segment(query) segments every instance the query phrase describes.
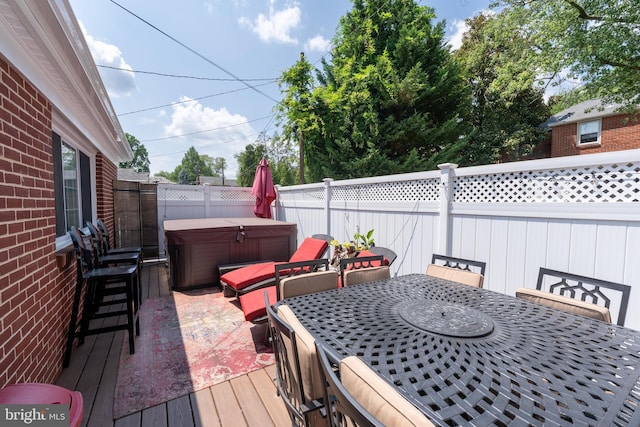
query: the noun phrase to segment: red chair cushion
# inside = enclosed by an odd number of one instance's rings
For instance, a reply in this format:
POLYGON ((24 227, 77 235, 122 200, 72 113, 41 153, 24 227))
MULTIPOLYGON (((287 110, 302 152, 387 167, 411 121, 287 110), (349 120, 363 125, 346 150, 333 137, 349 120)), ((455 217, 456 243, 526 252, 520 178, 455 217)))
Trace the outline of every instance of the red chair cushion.
POLYGON ((252 264, 229 272, 222 275, 220 279, 229 286, 237 290, 241 290, 249 286, 264 280, 275 277, 275 268, 276 262, 266 262, 262 263, 252 264))
POLYGON ((264 292, 267 291, 270 304, 272 305, 276 303, 277 299, 276 288, 275 286, 271 286, 255 290, 247 293, 239 297, 240 304, 246 321, 251 321, 266 316, 266 309, 265 305, 264 292))
MULTIPOLYGON (((356 258, 360 257, 364 257, 379 256, 367 250, 362 250, 357 254, 356 258)), ((373 261, 372 263, 371 261, 371 266, 377 267, 378 266, 382 266, 380 262, 378 261, 373 261)), ((389 265, 389 260, 386 258, 384 258, 384 265, 389 265)))
POLYGON ((296 262, 312 260, 320 258, 324 253, 328 246, 328 241, 307 237, 293 255, 290 258, 289 262, 296 262))
MULTIPOLYGON (((277 262, 266 262, 249 265, 229 272, 222 275, 220 279, 229 286, 238 291, 256 283, 275 277, 275 265, 281 264, 277 262)), ((328 246, 328 242, 323 240, 310 238, 306 238, 290 259, 289 262, 296 262, 317 259, 324 253, 328 246)))

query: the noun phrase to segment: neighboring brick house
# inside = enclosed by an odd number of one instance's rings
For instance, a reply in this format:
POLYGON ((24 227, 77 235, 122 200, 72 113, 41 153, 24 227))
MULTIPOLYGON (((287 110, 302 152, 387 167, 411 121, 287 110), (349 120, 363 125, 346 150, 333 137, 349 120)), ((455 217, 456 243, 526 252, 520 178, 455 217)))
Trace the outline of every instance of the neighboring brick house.
POLYGON ((106 92, 81 31, 67 0, 0 0, 0 387, 17 382, 35 382, 54 383, 60 374, 76 280, 76 268, 70 239, 66 232, 70 228, 101 217, 111 228, 114 222, 112 181, 116 178, 117 163, 130 160, 133 155, 106 92))
POLYGON ((575 105, 554 115, 542 125, 551 128, 551 157, 596 153, 640 148, 640 115, 631 115, 617 112, 618 105, 606 105, 602 109, 600 100, 590 100, 575 105))

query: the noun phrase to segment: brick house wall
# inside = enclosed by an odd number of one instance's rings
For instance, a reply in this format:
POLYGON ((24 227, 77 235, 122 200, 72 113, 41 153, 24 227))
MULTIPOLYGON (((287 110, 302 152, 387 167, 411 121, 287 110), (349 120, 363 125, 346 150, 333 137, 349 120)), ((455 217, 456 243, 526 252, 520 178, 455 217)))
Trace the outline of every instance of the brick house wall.
MULTIPOLYGON (((117 166, 104 157, 100 152, 96 158, 96 186, 97 208, 97 217, 101 219, 106 225, 108 230, 114 230, 114 208, 113 183, 117 178, 117 166)), ((114 244, 114 237, 112 232, 110 235, 110 242, 113 247, 114 244)))
MULTIPOLYGON (((17 382, 33 382, 54 383, 61 372, 76 279, 75 261, 59 268, 56 257, 56 220, 55 215, 52 137, 52 107, 49 101, 13 67, 0 56, 0 387, 17 382)), ((110 179, 102 178, 102 172, 109 176, 114 175, 115 166, 101 158, 97 179, 101 184, 98 194, 101 205, 98 212, 106 216, 114 204, 108 202, 110 179)))
POLYGON ((622 114, 613 116, 605 117, 601 118, 601 143, 596 145, 576 146, 577 130, 577 123, 570 123, 562 125, 557 125, 552 128, 552 135, 551 156, 555 157, 573 155, 597 153, 633 149, 640 148, 640 118, 622 114))

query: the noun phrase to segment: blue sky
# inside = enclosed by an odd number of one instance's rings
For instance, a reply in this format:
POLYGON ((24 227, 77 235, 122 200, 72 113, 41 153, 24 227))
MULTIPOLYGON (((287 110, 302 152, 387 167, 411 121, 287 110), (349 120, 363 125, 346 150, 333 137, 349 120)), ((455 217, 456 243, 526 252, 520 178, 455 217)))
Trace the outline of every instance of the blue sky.
MULTIPOLYGON (((228 166, 224 176, 234 178, 237 172, 237 163, 233 155, 242 151, 264 131, 271 136, 276 129, 273 119, 275 103, 282 97, 275 79, 295 63, 303 50, 312 64, 317 64, 328 51, 340 18, 351 8, 350 0, 112 0, 69 0, 86 38, 97 65, 131 70, 124 71, 98 67, 124 130, 138 138, 148 150, 152 174, 161 171, 173 171, 191 145, 201 154, 226 158, 228 166), (152 73, 199 77, 199 79, 164 77, 152 73)), ((488 7, 490 0, 433 0, 420 3, 435 8, 438 21, 447 21, 447 38, 453 47, 458 46, 464 19, 488 7)))

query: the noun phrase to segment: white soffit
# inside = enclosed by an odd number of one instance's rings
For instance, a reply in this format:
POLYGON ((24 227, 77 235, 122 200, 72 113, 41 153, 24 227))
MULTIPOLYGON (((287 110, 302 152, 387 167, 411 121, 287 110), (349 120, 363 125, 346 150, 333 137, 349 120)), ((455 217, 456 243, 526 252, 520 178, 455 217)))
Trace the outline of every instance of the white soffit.
POLYGON ((20 0, 14 1, 0 0, 0 53, 49 99, 54 109, 54 128, 61 125, 61 120, 67 120, 76 128, 101 152, 114 163, 130 160, 133 154, 113 108, 75 17, 67 0, 20 0))

